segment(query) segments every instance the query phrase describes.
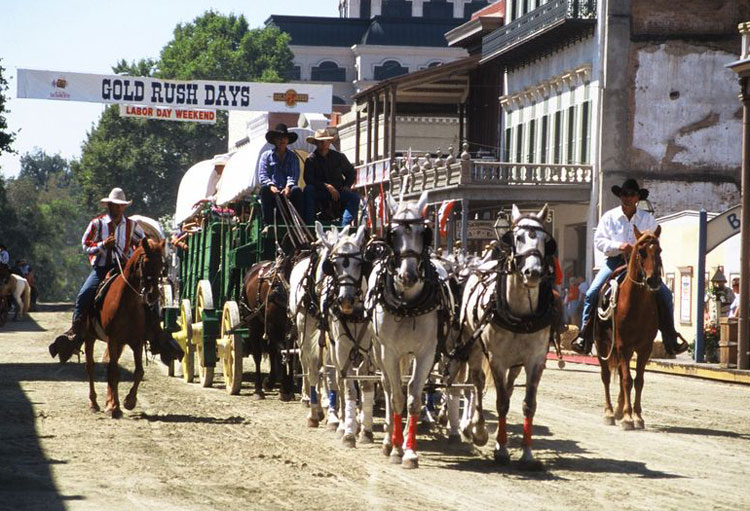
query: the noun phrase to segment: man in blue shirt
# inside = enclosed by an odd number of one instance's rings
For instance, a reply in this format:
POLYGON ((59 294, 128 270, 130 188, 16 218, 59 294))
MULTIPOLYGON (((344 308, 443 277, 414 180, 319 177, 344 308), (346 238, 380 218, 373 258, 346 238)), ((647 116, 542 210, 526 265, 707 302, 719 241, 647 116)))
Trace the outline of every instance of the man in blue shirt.
MULTIPOLYGON (((293 144, 298 138, 298 134, 288 131, 287 125, 279 123, 273 130, 269 130, 265 136, 267 141, 274 145, 274 149, 270 149, 262 153, 258 166, 258 180, 261 186, 260 190, 261 206, 264 224, 269 225, 274 223, 274 212, 276 208, 276 195, 280 193, 288 198, 299 214, 303 216, 303 196, 302 191, 298 184, 300 173, 300 166, 297 154, 287 148, 289 144, 293 144)), ((281 222, 282 218, 279 212, 276 220, 281 222)))

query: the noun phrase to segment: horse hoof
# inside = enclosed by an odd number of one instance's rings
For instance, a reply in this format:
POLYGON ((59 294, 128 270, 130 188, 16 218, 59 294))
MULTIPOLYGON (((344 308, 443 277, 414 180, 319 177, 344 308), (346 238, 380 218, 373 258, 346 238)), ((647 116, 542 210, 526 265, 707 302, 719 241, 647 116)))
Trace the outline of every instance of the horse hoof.
POLYGON ((256 401, 263 400, 265 399, 265 396, 263 392, 259 391, 254 393, 253 392, 252 399, 256 401))
POLYGON ((92 413, 96 413, 100 411, 100 408, 98 404, 96 403, 92 403, 89 405, 89 409, 92 413))
POLYGON ((330 431, 334 431, 338 430, 339 424, 339 422, 327 422, 327 429, 330 431))
POLYGON ((419 467, 418 459, 415 454, 414 457, 404 457, 401 463, 402 468, 407 469, 415 469, 419 467))
POLYGON ((449 434, 448 438, 447 439, 447 443, 453 445, 457 445, 462 443, 462 439, 461 435, 456 433, 457 434, 449 434))
POLYGON ((131 400, 127 398, 123 401, 123 404, 124 408, 128 410, 132 410, 135 408, 136 404, 136 399, 134 398, 131 400))
POLYGON ((392 449, 392 445, 390 444, 383 444, 382 447, 382 452, 384 456, 390 456, 392 449))
POLYGON ((644 423, 643 419, 634 419, 634 420, 633 424, 635 429, 640 430, 646 429, 645 428, 645 421, 644 423))
POLYGON ((118 419, 122 418, 123 414, 121 410, 122 409, 116 408, 109 411, 110 415, 112 419, 118 419))
POLYGON ((322 409, 321 409, 317 411, 317 419, 318 421, 322 421, 325 417, 325 414, 322 409))
POLYGON ((293 400, 294 398, 294 394, 290 393, 286 393, 282 392, 281 394, 280 392, 279 398, 281 402, 289 402, 293 400))
POLYGON ((619 421, 623 419, 624 415, 624 412, 622 411, 616 411, 614 414, 614 416, 615 420, 619 421))
POLYGON ((312 418, 308 418, 307 421, 307 426, 311 428, 317 428, 319 424, 319 420, 312 418))
POLYGON ((359 442, 362 444, 373 444, 374 442, 373 432, 372 431, 368 431, 362 430, 359 435, 359 442))
POLYGON ((510 457, 507 451, 494 450, 493 454, 493 458, 495 463, 501 466, 507 466, 510 462, 510 457))
POLYGON ((627 431, 634 430, 634 424, 632 420, 625 420, 621 422, 621 427, 622 429, 627 431))
POLYGON ((354 434, 348 433, 349 434, 344 434, 341 438, 341 442, 344 447, 349 448, 355 448, 356 446, 356 438, 354 434))
POLYGON ((488 440, 488 431, 484 428, 473 428, 472 433, 472 440, 475 446, 481 447, 487 444, 488 440))
POLYGON ((390 453, 389 458, 389 462, 392 464, 397 465, 402 463, 402 455, 397 452, 399 451, 394 450, 390 453))
POLYGON ((611 415, 607 415, 603 417, 603 421, 604 425, 608 425, 613 426, 615 425, 615 418, 611 415))
POLYGON ((544 471, 544 466, 542 462, 536 459, 527 460, 519 460, 519 469, 523 471, 531 472, 535 472, 544 471))

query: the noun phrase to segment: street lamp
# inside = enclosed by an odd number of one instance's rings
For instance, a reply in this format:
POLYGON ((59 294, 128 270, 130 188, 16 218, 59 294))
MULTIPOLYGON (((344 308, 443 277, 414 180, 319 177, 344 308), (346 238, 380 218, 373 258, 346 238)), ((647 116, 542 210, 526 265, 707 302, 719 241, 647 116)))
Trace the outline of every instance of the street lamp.
POLYGON ((741 59, 726 65, 738 75, 740 87, 739 98, 743 106, 742 156, 741 201, 741 235, 740 268, 741 275, 740 286, 740 301, 738 311, 738 350, 737 369, 750 369, 750 359, 747 352, 750 347, 750 289, 750 22, 746 22, 739 25, 739 31, 742 37, 741 59))

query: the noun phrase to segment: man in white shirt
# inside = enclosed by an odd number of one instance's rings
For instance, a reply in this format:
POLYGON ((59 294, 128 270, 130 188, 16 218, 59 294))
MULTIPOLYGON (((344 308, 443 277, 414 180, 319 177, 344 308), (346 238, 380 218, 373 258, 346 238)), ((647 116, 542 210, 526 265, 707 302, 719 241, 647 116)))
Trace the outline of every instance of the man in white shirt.
MULTIPOLYGON (((637 227, 640 232, 655 231, 658 225, 652 214, 637 208, 638 201, 648 198, 648 190, 640 188, 636 180, 628 178, 621 187, 616 185, 612 187, 612 192, 620 199, 621 205, 606 212, 600 220, 596 230, 594 242, 596 249, 604 253, 607 259, 587 291, 584 300, 580 335, 572 344, 573 351, 583 354, 589 353, 593 342, 592 316, 597 305, 599 291, 615 269, 626 264, 626 257, 636 241, 633 226, 637 227)), ((674 327, 672 294, 663 282, 657 294, 657 302, 659 309, 659 324, 665 349, 669 353, 678 354, 687 350, 688 346, 684 339, 678 344, 677 339, 681 337, 674 327)))

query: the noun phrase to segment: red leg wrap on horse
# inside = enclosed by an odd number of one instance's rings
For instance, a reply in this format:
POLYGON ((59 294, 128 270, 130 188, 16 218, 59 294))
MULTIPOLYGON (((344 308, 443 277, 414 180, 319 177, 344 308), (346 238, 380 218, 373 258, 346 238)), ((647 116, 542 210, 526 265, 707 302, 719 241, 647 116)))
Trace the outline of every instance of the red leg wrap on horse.
POLYGON ((413 414, 408 415, 407 432, 406 448, 415 451, 417 447, 416 436, 418 416, 419 415, 413 414))
POLYGON ((401 414, 393 414, 393 426, 392 441, 393 447, 399 447, 403 445, 402 419, 401 414))
POLYGON ((506 419, 507 418, 503 417, 498 419, 497 442, 501 445, 507 445, 507 440, 506 419))
POLYGON ((533 418, 527 417, 524 420, 524 433, 523 438, 522 445, 527 446, 531 446, 532 442, 532 432, 533 418))

